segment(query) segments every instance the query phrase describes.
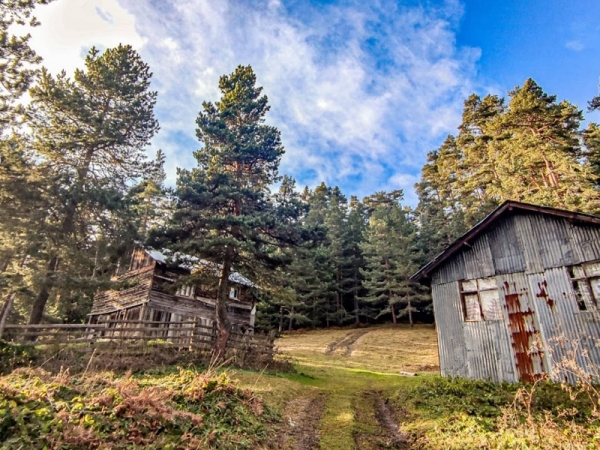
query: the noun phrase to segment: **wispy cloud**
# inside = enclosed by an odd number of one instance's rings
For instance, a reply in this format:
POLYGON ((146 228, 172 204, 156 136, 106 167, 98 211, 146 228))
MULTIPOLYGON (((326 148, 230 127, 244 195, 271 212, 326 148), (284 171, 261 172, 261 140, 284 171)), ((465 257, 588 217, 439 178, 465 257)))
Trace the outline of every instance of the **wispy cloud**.
MULTIPOLYGON (((231 72, 238 64, 251 64, 273 107, 266 121, 280 128, 287 151, 280 169, 297 177, 300 183, 313 185, 321 181, 340 185, 347 194, 365 195, 379 189, 404 187, 415 181, 426 152, 436 147, 445 134, 454 130, 459 123, 463 100, 473 89, 474 65, 480 54, 477 49, 457 48, 454 33, 462 11, 460 4, 451 1, 428 7, 403 7, 392 1, 340 1, 318 6, 304 2, 212 0, 179 0, 175 2, 147 0, 99 0, 82 3, 101 8, 95 15, 110 45, 112 30, 123 30, 121 38, 133 40, 154 72, 154 88, 160 92, 157 110, 162 129, 155 142, 169 157, 169 177, 174 180, 175 166, 193 166, 191 154, 199 145, 195 140, 195 118, 204 100, 218 100, 218 76, 231 72)), ((58 4, 81 3, 75 0, 61 0, 58 4)))
POLYGON ((577 40, 571 40, 565 43, 565 47, 570 50, 572 50, 578 52, 584 49, 585 47, 583 43, 581 41, 577 40))

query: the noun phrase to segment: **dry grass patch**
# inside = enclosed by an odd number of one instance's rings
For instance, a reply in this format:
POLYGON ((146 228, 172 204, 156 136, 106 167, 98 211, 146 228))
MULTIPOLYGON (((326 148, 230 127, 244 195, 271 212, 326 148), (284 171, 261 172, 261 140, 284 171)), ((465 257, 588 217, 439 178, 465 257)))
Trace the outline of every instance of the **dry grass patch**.
POLYGON ((413 328, 403 324, 394 326, 384 326, 298 332, 287 334, 275 342, 279 351, 296 363, 304 366, 361 369, 383 373, 398 373, 398 371, 407 371, 429 373, 439 371, 437 340, 435 330, 432 325, 418 325, 413 328))

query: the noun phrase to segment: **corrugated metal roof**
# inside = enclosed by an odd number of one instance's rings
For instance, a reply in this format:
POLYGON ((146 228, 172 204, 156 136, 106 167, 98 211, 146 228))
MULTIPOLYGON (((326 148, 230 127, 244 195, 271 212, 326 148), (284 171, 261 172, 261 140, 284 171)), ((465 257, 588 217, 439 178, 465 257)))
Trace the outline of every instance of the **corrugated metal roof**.
MULTIPOLYGON (((163 264, 173 263, 180 268, 191 271, 200 266, 205 267, 214 268, 215 272, 221 269, 221 265, 210 261, 187 255, 181 254, 172 254, 166 250, 159 251, 152 249, 143 249, 147 254, 156 261, 163 264)), ((249 280, 238 272, 232 271, 229 277, 229 281, 238 284, 250 287, 256 286, 249 280)))
POLYGON ((575 222, 582 222, 600 226, 600 217, 588 214, 548 207, 535 205, 513 201, 506 201, 470 230, 451 244, 435 258, 423 267, 410 278, 414 281, 429 277, 432 271, 457 252, 465 245, 470 245, 470 241, 479 235, 498 219, 503 216, 523 212, 535 212, 546 215, 565 218, 575 222))

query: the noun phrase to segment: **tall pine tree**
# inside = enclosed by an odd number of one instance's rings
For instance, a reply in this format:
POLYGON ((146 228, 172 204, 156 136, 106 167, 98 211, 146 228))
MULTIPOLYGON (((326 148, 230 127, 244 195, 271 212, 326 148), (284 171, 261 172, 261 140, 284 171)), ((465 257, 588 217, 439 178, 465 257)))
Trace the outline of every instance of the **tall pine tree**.
POLYGON ((204 146, 193 154, 198 166, 191 170, 179 169, 177 184, 178 203, 168 235, 173 240, 181 243, 172 247, 185 254, 209 259, 219 264, 219 276, 216 309, 217 336, 214 349, 215 355, 222 357, 231 332, 227 311, 227 303, 229 296, 229 276, 234 269, 256 280, 266 279, 268 271, 284 263, 289 258, 280 248, 297 243, 302 237, 294 217, 302 212, 292 204, 278 205, 270 195, 270 185, 279 180, 278 167, 284 151, 279 132, 276 128, 264 124, 264 118, 269 109, 267 96, 262 95, 262 88, 256 86, 256 76, 250 66, 240 66, 231 74, 220 77, 221 100, 215 103, 205 102, 197 120, 197 137, 204 146))
POLYGON ((130 211, 127 198, 128 184, 144 175, 147 168, 145 149, 158 127, 153 111, 157 93, 149 91, 151 74, 148 67, 130 46, 119 46, 100 53, 93 48, 85 59, 85 70, 77 70, 71 80, 64 72, 54 77, 44 70, 37 85, 30 90, 31 102, 26 113, 26 122, 31 130, 31 145, 36 157, 39 170, 46 175, 47 185, 44 196, 47 218, 40 225, 40 249, 34 257, 44 262, 44 268, 37 278, 37 294, 32 305, 29 324, 39 323, 51 293, 62 288, 64 292, 79 292, 88 280, 92 282, 98 247, 104 243, 126 240, 125 234, 131 230, 128 218, 130 211))

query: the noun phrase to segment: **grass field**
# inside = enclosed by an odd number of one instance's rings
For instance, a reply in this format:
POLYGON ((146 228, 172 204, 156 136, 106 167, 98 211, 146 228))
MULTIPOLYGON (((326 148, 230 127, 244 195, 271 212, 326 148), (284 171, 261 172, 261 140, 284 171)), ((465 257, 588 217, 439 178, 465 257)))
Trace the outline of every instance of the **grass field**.
POLYGON ((544 382, 531 386, 515 384, 496 385, 485 381, 440 378, 439 373, 436 334, 433 327, 423 325, 412 328, 402 325, 295 332, 285 335, 276 342, 282 356, 294 364, 298 373, 273 375, 240 372, 235 375, 243 385, 261 394, 282 416, 274 448, 306 450, 316 447, 325 450, 394 448, 443 449, 600 449, 600 394, 596 387, 585 383, 573 389, 567 386, 544 382), (418 373, 413 377, 400 376, 400 371, 418 373))
POLYGON ((433 326, 421 325, 414 328, 401 325, 396 327, 388 326, 292 332, 281 337, 276 344, 282 356, 294 364, 298 373, 273 375, 239 371, 234 375, 245 387, 253 389, 283 414, 282 429, 279 433, 279 448, 296 449, 318 448, 331 449, 409 448, 404 437, 398 430, 398 417, 384 402, 399 391, 419 383, 421 378, 434 376, 438 370, 437 343, 433 326), (417 377, 400 376, 400 371, 420 373, 417 377))
POLYGON ((179 448, 332 450, 409 449, 567 449, 572 450, 600 448, 600 391, 597 386, 584 382, 574 387, 543 382, 532 385, 497 385, 484 381, 440 378, 439 373, 435 330, 430 326, 409 327, 401 325, 292 332, 278 339, 279 358, 292 363, 295 371, 279 372, 240 370, 194 366, 161 368, 130 374, 120 372, 90 373, 71 376, 67 370, 52 374, 39 369, 20 369, 0 378, 0 450, 8 449, 179 448), (417 373, 405 377, 401 372, 417 373))

